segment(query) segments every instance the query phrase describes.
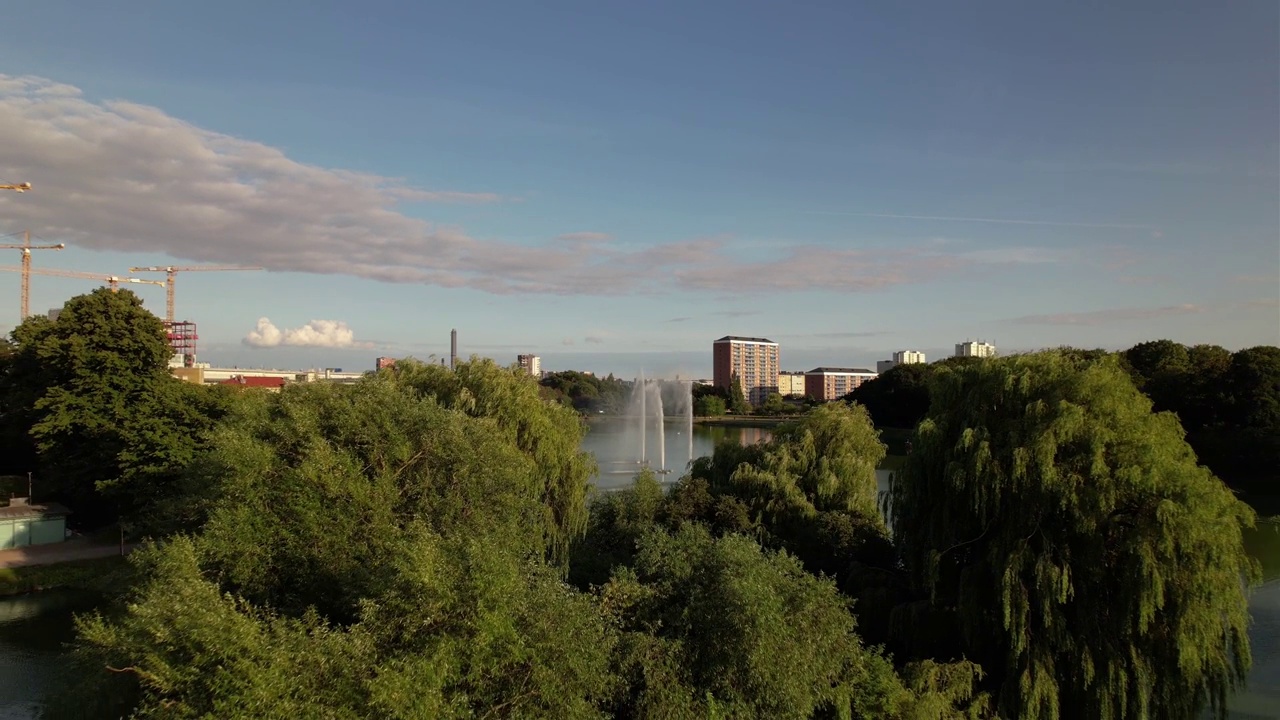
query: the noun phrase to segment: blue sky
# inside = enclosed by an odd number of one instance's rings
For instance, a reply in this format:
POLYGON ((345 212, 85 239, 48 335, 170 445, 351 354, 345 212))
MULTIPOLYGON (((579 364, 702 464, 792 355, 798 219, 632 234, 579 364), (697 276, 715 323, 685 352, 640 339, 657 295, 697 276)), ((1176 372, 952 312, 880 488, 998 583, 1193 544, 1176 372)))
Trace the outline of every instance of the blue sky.
MULTIPOLYGON (((546 367, 707 375, 711 341, 724 334, 764 335, 781 342, 784 368, 868 364, 906 347, 943 355, 959 340, 985 338, 1008 350, 1067 344, 1118 348, 1160 337, 1237 347, 1280 342, 1280 53, 1275 2, 1074 4, 1016 3, 433 3, 259 3, 67 3, 44 0, 7 7, 0 69, 0 182, 32 181, 30 194, 0 193, 0 234, 25 229, 71 248, 37 255, 36 266, 122 274, 130 265, 228 263, 264 265, 269 272, 180 274, 177 315, 199 323, 202 360, 245 366, 370 366, 375 355, 447 353, 448 330, 458 327, 462 349, 508 361, 519 351, 538 352, 546 367), (270 327, 251 345, 244 340, 264 316, 270 327)), ((33 308, 55 306, 93 283, 40 276, 33 281, 33 308)), ((0 328, 17 321, 18 276, 1 273, 14 302, 0 305, 0 328)), ((163 289, 144 287, 139 295, 162 313, 163 289)))

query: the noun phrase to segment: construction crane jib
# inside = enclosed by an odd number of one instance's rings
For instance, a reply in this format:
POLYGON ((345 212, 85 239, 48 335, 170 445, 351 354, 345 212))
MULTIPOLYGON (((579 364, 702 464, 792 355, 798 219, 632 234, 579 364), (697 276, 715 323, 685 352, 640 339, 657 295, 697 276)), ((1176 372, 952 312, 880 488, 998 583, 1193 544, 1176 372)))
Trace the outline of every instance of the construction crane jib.
POLYGON ((167 291, 166 296, 166 322, 172 325, 175 321, 175 281, 177 272, 206 271, 255 271, 264 270, 264 267, 250 266, 150 266, 130 268, 130 272, 166 272, 167 291))
POLYGON ((0 245, 0 249, 17 249, 21 251, 22 274, 21 281, 20 321, 30 316, 29 310, 31 263, 31 250, 61 250, 65 248, 65 244, 61 243, 45 245, 32 245, 29 231, 23 232, 24 240, 23 244, 6 244, 0 245))
POLYGON ((15 272, 27 272, 38 275, 96 280, 107 284, 113 293, 117 292, 121 283, 165 286, 166 282, 114 275, 55 269, 35 268, 25 269, 21 266, 8 266, 0 265, 0 271, 15 272))

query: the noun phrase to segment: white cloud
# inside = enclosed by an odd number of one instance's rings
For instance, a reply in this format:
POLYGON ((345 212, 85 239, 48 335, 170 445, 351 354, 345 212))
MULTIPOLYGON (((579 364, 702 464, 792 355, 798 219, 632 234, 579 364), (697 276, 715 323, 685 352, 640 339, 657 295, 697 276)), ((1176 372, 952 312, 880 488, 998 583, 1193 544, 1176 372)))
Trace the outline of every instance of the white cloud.
POLYGON ((981 259, 939 253, 936 247, 844 250, 796 245, 774 249, 774 256, 746 258, 728 237, 701 238, 641 246, 618 242, 602 231, 576 231, 537 245, 471 237, 462 230, 403 214, 398 205, 413 202, 492 202, 505 199, 494 193, 418 189, 396 178, 305 164, 270 146, 201 128, 155 108, 119 100, 99 102, 85 98, 79 89, 40 78, 0 75, 0 148, 6 180, 33 182, 32 193, 0 195, 0 233, 29 228, 36 234, 96 250, 162 253, 188 261, 259 265, 273 271, 350 275, 379 281, 470 288, 496 294, 616 295, 684 290, 733 294, 825 290, 847 293, 921 281, 981 264, 981 259))
POLYGON ((242 341, 246 345, 258 348, 265 348, 281 346, 339 348, 372 348, 372 343, 355 341, 353 331, 345 322, 330 320, 313 320, 301 327, 282 330, 272 323, 269 318, 263 317, 258 320, 255 329, 249 332, 242 341))

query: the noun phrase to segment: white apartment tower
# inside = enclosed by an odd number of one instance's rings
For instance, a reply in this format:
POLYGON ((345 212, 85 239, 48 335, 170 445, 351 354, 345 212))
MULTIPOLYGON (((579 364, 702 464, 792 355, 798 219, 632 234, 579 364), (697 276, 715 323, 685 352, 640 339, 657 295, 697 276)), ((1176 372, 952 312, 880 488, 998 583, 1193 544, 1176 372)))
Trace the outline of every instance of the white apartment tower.
POLYGON ((883 373, 898 365, 905 364, 923 364, 927 362, 925 353, 913 350, 903 350, 894 352, 891 360, 887 360, 877 361, 876 369, 877 373, 883 373))
POLYGON ((521 354, 516 357, 520 368, 534 378, 541 378, 541 365, 540 356, 532 354, 521 354))
POLYGON ((996 347, 992 344, 981 341, 966 341, 966 342, 955 345, 955 357, 975 357, 984 358, 995 357, 997 353, 996 347))

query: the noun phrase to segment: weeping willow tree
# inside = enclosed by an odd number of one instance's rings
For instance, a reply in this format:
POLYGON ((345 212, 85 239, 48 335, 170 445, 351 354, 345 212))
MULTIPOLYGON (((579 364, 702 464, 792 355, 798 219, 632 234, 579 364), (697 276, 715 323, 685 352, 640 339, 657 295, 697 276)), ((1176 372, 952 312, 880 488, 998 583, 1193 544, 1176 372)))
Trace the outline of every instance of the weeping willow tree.
POLYGON ((892 525, 909 571, 931 599, 928 612, 949 612, 959 626, 966 654, 987 670, 1002 716, 1032 720, 1062 718, 1195 718, 1209 705, 1222 717, 1229 693, 1242 683, 1249 666, 1247 588, 1259 571, 1243 549, 1241 529, 1253 525, 1254 513, 1194 458, 1175 415, 1154 412, 1113 359, 1085 360, 1047 351, 941 371, 933 381, 931 410, 916 432, 913 450, 892 493, 892 525))
POLYGON ((534 462, 535 479, 539 487, 548 557, 558 563, 566 563, 570 543, 585 531, 588 517, 587 485, 596 468, 594 458, 579 447, 586 429, 581 417, 572 409, 543 399, 538 384, 523 373, 511 368, 504 368, 487 359, 474 359, 469 362, 458 363, 455 370, 409 361, 398 362, 390 376, 397 385, 413 390, 443 406, 472 416, 492 419, 500 432, 534 462))

